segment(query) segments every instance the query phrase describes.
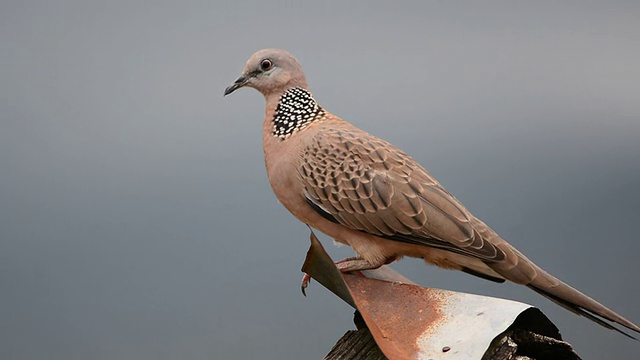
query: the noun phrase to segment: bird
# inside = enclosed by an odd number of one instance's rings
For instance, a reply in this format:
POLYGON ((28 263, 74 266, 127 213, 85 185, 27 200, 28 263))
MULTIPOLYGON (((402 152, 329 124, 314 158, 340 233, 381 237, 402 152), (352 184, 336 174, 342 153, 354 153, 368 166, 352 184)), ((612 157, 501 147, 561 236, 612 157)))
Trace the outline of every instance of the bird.
POLYGON ((635 332, 640 332, 640 327, 539 267, 482 221, 473 215, 423 167, 409 155, 388 142, 366 132, 321 107, 310 91, 301 63, 288 51, 280 49, 263 49, 253 54, 246 63, 241 74, 224 92, 226 96, 243 87, 253 88, 264 96, 266 104, 262 135, 265 164, 269 182, 279 202, 300 221, 351 247, 357 256, 336 263, 341 272, 374 269, 404 257, 422 258, 425 262, 442 268, 458 270, 495 282, 509 281, 526 286, 572 312, 585 317, 607 328, 632 337, 609 322, 616 323, 635 332))

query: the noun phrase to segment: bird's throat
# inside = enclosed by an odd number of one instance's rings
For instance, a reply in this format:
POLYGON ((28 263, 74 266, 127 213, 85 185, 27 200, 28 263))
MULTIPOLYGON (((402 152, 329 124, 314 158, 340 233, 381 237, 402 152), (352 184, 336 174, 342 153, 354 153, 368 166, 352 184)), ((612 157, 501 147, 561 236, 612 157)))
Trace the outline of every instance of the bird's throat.
POLYGON ((273 135, 283 140, 286 139, 296 132, 301 130, 324 115, 324 111, 317 103, 310 92, 301 88, 292 88, 283 93, 278 102, 273 119, 273 135))

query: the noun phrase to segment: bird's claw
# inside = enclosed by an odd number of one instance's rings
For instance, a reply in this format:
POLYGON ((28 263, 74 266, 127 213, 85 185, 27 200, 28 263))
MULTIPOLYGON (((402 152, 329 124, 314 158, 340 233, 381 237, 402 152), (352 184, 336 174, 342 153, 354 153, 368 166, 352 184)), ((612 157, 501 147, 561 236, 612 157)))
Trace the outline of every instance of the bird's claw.
POLYGON ((304 273, 301 283, 301 289, 302 293, 306 298, 306 289, 308 286, 311 280, 310 274, 304 273))

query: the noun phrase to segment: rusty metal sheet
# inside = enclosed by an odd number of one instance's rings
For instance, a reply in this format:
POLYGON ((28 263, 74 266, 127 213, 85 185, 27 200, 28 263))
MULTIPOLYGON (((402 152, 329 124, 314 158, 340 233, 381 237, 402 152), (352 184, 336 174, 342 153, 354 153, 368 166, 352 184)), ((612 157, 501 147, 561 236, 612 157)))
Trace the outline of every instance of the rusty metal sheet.
POLYGON ((530 308, 529 305, 507 300, 421 287, 410 284, 398 283, 369 279, 355 275, 344 275, 344 279, 358 308, 382 351, 391 359, 481 359, 494 338, 508 328, 520 313, 530 308))
MULTIPOLYGON (((348 303, 358 309, 380 348, 390 360, 401 359, 481 359, 493 340, 510 326, 522 312, 533 307, 519 302, 417 286, 401 275, 384 265, 379 269, 347 274, 340 273, 312 231, 311 238, 311 246, 304 264, 302 270, 315 279, 348 303)), ((541 316, 550 323, 541 312, 541 316)))

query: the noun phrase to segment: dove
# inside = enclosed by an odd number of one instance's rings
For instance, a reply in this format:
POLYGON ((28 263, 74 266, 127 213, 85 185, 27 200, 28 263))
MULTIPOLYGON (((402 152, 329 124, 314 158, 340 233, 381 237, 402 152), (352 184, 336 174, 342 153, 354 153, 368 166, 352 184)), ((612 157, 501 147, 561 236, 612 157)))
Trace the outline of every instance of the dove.
POLYGON ((442 268, 462 271, 496 282, 510 281, 530 288, 560 305, 601 325, 628 335, 606 320, 640 333, 640 327, 590 297, 575 289, 539 267, 468 210, 413 158, 395 146, 358 128, 321 107, 311 93, 300 63, 288 51, 277 49, 264 49, 253 54, 246 63, 241 75, 224 92, 225 96, 243 87, 254 88, 264 96, 266 103, 262 137, 266 169, 270 184, 279 201, 300 221, 351 247, 357 255, 336 264, 342 272, 374 269, 404 257, 422 258, 426 262, 442 268))

